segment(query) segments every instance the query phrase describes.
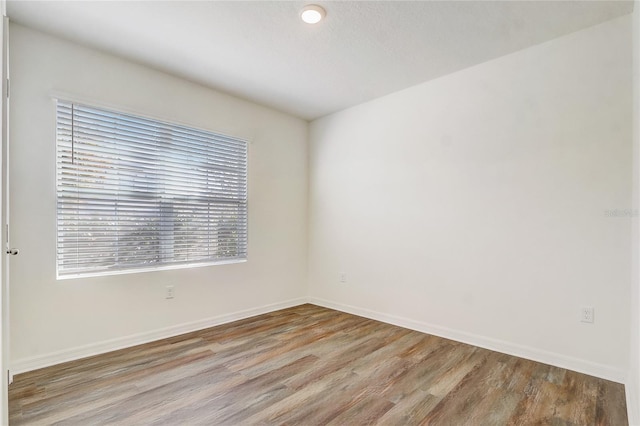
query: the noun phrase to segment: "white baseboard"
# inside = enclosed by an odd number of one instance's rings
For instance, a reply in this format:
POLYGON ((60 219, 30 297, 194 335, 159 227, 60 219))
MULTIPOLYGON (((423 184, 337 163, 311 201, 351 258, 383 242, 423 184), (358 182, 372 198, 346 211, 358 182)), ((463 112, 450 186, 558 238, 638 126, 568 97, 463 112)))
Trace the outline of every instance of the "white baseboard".
MULTIPOLYGON (((616 368, 526 346, 511 343, 423 322, 313 297, 309 298, 305 297, 258 307, 146 332, 42 355, 21 359, 11 362, 11 375, 18 374, 66 362, 138 345, 251 317, 307 303, 312 303, 317 305, 368 318, 484 348, 583 373, 620 383, 628 383, 627 372, 616 368)), ((628 407, 634 402, 628 398, 635 391, 627 390, 628 407)))
POLYGON ((625 383, 627 378, 627 372, 613 367, 563 355, 466 332, 452 329, 419 321, 378 312, 367 309, 313 297, 309 297, 308 301, 313 304, 372 319, 394 325, 476 346, 503 353, 579 372, 619 383, 625 383))
POLYGON ((625 387, 626 402, 627 406, 628 420, 630 426, 640 426, 640 392, 638 378, 628 377, 625 387))
POLYGON ((307 303, 307 298, 296 298, 288 301, 266 305, 186 323, 124 337, 91 344, 42 355, 21 359, 11 362, 11 373, 14 375, 62 363, 105 353, 187 333, 275 311, 307 303))

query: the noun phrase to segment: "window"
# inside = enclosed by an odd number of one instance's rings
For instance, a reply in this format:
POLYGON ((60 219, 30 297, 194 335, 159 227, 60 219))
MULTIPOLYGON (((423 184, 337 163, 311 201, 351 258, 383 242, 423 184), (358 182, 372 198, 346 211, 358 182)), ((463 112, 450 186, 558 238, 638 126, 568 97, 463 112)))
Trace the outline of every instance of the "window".
POLYGON ((247 255, 247 143, 240 139, 155 120, 59 100, 57 106, 57 269, 59 278, 94 274, 244 260, 247 255))

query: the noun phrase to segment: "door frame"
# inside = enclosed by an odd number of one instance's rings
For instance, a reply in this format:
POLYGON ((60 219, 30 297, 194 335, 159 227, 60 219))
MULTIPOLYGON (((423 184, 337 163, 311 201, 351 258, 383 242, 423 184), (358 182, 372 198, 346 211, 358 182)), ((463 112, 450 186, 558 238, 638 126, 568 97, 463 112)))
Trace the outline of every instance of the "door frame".
POLYGON ((0 397, 0 424, 8 426, 8 388, 11 378, 9 363, 9 276, 8 259, 6 253, 8 246, 8 129, 8 96, 9 92, 8 73, 8 31, 9 23, 6 14, 6 0, 0 0, 0 75, 2 89, 0 107, 0 131, 1 145, 0 154, 1 158, 0 165, 0 237, 6 244, 0 244, 0 247, 4 247, 0 263, 0 367, 1 384, 0 397))

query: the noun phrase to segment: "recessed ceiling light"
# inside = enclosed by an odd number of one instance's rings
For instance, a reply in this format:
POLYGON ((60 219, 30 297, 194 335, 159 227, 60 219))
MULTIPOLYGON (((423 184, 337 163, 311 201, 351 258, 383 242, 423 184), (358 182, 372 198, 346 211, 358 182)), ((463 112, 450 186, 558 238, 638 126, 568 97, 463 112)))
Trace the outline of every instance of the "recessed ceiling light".
POLYGON ((322 20, 326 16, 326 11, 321 7, 317 5, 306 5, 302 10, 301 15, 301 19, 305 22, 311 24, 315 24, 322 20))

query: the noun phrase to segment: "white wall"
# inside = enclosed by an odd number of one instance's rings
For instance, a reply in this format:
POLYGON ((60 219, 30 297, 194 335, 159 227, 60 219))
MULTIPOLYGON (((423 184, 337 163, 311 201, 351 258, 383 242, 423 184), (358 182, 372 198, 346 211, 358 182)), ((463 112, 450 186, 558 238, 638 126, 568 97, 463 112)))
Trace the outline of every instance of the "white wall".
POLYGON ((17 371, 163 336, 297 303, 305 293, 306 268, 307 148, 308 123, 302 120, 162 73, 13 24, 11 28, 11 236, 13 244, 22 251, 11 261, 11 366, 17 371), (249 139, 249 259, 246 263, 188 269, 59 281, 55 280, 55 112, 51 92, 63 92, 93 102, 249 139), (164 300, 164 286, 175 285, 175 300, 164 300))
POLYGON ((631 122, 631 16, 626 16, 334 114, 310 123, 310 203, 309 292, 314 302, 624 382, 628 368, 629 308, 631 258, 630 217, 606 217, 605 211, 631 208, 632 161, 631 122), (595 306, 595 324, 578 322, 581 305, 595 306), (339 283, 339 272, 347 273, 347 283, 339 283))

